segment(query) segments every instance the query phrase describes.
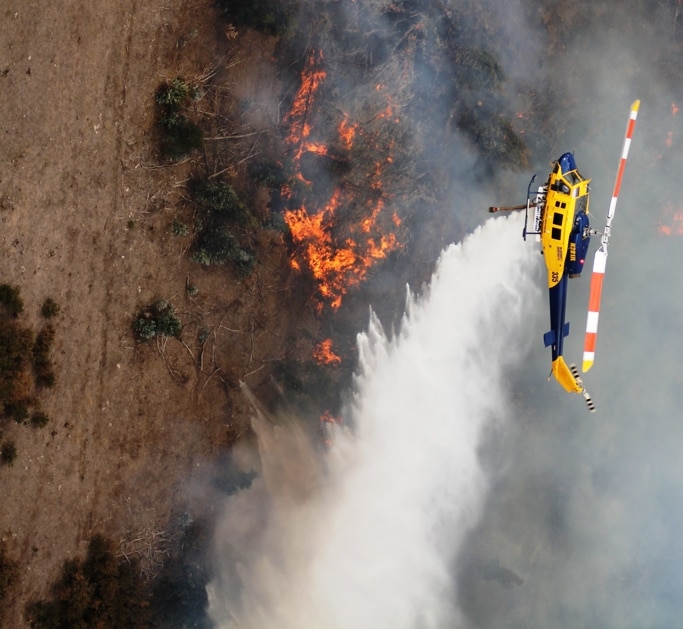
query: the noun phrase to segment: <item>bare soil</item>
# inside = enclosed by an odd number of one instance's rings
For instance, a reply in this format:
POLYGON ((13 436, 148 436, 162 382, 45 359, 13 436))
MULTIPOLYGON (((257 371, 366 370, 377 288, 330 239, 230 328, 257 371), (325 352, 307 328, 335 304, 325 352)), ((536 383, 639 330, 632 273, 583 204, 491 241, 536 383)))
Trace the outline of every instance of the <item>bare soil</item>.
MULTIPOLYGON (((38 329, 41 302, 50 296, 60 305, 54 353, 58 384, 40 394, 40 403, 51 421, 41 430, 8 422, 3 427, 3 439, 14 441, 19 454, 13 466, 0 466, 0 533, 12 558, 19 561, 21 578, 4 620, 5 627, 27 627, 22 610, 29 599, 45 597, 65 558, 82 556, 93 533, 105 534, 133 554, 150 545, 189 500, 186 487, 202 476, 217 454, 247 430, 248 407, 238 387, 241 379, 257 390, 267 379, 272 363, 296 351, 309 355, 317 323, 310 313, 280 309, 290 275, 281 235, 266 232, 260 237, 258 270, 245 280, 228 268, 202 268, 187 256, 191 236, 173 236, 171 226, 176 215, 185 218, 184 183, 202 158, 162 167, 154 155, 154 94, 162 80, 182 76, 197 80, 212 73, 237 102, 251 104, 245 125, 276 129, 279 117, 272 40, 254 34, 226 32, 211 3, 190 3, 179 0, 124 0, 106 3, 67 0, 59 3, 7 0, 0 21, 0 282, 19 285, 25 305, 24 322, 38 329), (171 301, 184 325, 182 338, 136 345, 130 325, 137 311, 158 297, 171 301), (189 284, 199 289, 195 297, 187 293, 189 284)), ((202 100, 196 107, 211 109, 211 100, 202 100)))

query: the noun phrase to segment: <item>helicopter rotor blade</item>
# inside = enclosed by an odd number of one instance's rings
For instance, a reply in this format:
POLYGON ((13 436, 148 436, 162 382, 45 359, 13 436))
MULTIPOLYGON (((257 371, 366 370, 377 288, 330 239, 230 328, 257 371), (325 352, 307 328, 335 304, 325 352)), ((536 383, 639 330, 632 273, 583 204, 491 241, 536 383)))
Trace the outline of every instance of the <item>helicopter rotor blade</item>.
POLYGON ((602 288, 608 252, 608 243, 611 232, 611 225, 615 212, 629 150, 640 104, 640 100, 635 100, 631 106, 622 152, 604 230, 601 236, 601 244, 595 255, 591 282, 582 367, 584 373, 590 369, 594 362, 602 288))

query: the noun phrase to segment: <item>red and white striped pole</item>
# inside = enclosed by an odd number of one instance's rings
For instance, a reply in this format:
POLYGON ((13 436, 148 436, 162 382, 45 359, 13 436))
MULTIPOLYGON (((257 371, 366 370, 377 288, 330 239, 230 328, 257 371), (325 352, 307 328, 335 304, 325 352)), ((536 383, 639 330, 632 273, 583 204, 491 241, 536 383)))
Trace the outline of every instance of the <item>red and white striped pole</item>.
POLYGON ((602 288, 607 258, 607 249, 612 220, 614 216, 623 176, 638 112, 640 101, 636 100, 631 107, 620 161, 604 230, 602 235, 600 248, 596 251, 591 282, 582 367, 584 373, 590 369, 594 362, 602 288))

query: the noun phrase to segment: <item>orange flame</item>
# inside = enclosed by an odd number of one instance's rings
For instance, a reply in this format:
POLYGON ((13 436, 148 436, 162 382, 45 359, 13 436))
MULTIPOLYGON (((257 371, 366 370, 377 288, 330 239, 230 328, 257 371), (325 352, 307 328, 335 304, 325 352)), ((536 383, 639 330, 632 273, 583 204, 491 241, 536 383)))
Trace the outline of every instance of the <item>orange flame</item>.
POLYGON ((329 410, 325 410, 320 417, 319 421, 320 423, 320 431, 323 445, 328 447, 332 446, 334 434, 330 427, 337 425, 338 426, 345 424, 342 417, 335 417, 329 410))
POLYGON ((332 350, 333 341, 329 338, 324 340, 315 347, 313 351, 313 356, 319 363, 329 365, 339 365, 341 362, 341 357, 332 350))
POLYGON ((339 424, 343 424, 343 420, 341 417, 337 417, 333 416, 329 410, 325 410, 320 418, 321 423, 339 424))
POLYGON ((342 144, 347 150, 351 149, 358 125, 349 123, 348 116, 345 116, 340 123, 338 127, 338 135, 342 144))
MULTIPOLYGON (((383 162, 378 162, 367 176, 373 200, 368 206, 369 216, 348 227, 344 226, 346 236, 333 236, 336 214, 341 207, 357 200, 346 194, 341 186, 336 188, 325 206, 310 213, 304 201, 298 201, 299 208, 286 210, 284 216, 297 249, 297 256, 303 259, 317 282, 320 295, 334 310, 338 309, 349 288, 356 286, 365 279, 372 264, 400 246, 395 234, 383 234, 379 226, 384 220, 386 196, 382 191, 381 172, 384 165, 394 160, 388 155, 383 162), (361 233, 364 237, 355 239, 361 233)), ((297 167, 304 152, 334 158, 325 144, 310 140, 312 128, 311 122, 314 99, 325 78, 325 72, 320 68, 323 54, 312 51, 301 74, 301 85, 294 99, 291 111, 284 117, 290 128, 286 142, 295 149, 293 158, 297 167)), ((339 146, 350 151, 359 128, 345 114, 337 127, 339 146)), ((396 123, 395 109, 390 103, 374 119, 393 118, 396 123)), ((290 187, 283 186, 282 197, 291 201, 294 196, 290 187)), ((298 171, 295 178, 308 185, 312 184, 298 171)), ((391 220, 397 228, 400 224, 400 220, 394 211, 391 220)), ((292 258, 292 268, 300 269, 299 263, 292 258)), ((318 303, 318 311, 322 309, 324 303, 318 303)))
POLYGON ((290 125, 289 133, 286 142, 291 145, 300 144, 300 149, 294 158, 298 160, 306 147, 301 143, 311 134, 311 126, 309 120, 309 115, 316 95, 326 76, 326 72, 320 67, 323 59, 322 51, 317 51, 315 49, 310 52, 304 69, 301 74, 301 84, 296 94, 291 108, 283 120, 290 125))
POLYGON ((675 208, 671 202, 667 202, 664 209, 665 218, 669 219, 665 222, 660 223, 658 230, 661 235, 669 236, 676 235, 683 235, 683 208, 675 208))

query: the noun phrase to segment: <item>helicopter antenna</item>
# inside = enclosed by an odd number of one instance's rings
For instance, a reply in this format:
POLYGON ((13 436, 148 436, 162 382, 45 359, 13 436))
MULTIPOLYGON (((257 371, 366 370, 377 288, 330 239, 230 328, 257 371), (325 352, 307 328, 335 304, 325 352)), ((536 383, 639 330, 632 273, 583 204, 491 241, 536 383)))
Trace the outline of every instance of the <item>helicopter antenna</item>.
POLYGON ((635 100, 631 106, 621 156, 611 200, 604 229, 601 236, 601 244, 595 255, 590 288, 589 305, 587 319, 582 368, 584 373, 590 369, 594 362, 602 288, 608 252, 608 242, 611 232, 611 226, 615 211, 633 133, 640 104, 640 100, 635 100))

